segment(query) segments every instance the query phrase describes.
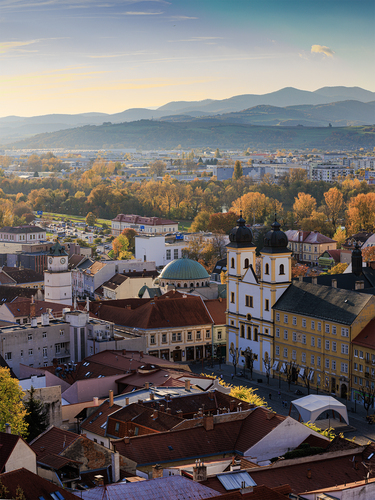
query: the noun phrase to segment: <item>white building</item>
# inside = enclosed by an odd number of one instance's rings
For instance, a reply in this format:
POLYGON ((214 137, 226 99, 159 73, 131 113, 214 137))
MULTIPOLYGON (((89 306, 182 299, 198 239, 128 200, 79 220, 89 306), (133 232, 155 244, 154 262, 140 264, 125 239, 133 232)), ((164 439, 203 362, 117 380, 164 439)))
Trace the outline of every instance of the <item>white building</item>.
POLYGON ((136 215, 132 215, 119 214, 111 221, 112 235, 116 237, 125 229, 130 228, 135 230, 140 233, 149 234, 161 234, 174 232, 178 232, 178 222, 173 221, 156 217, 143 217, 136 215))
POLYGON ((255 274, 255 246, 252 242, 252 234, 250 229, 246 227, 244 219, 240 217, 237 227, 232 230, 229 236, 231 242, 227 245, 228 251, 227 306, 227 327, 228 331, 227 356, 228 363, 232 363, 235 356, 239 365, 250 369, 249 359, 251 355, 254 361, 253 370, 260 372, 266 372, 264 361, 269 361, 273 354, 273 327, 274 321, 272 308, 275 303, 291 283, 291 251, 287 248, 288 240, 284 232, 280 231, 280 224, 275 220, 270 231, 264 236, 264 247, 261 251, 261 266, 260 277, 255 274))
POLYGON ((23 226, 11 227, 7 226, 0 229, 0 241, 12 243, 39 243, 46 240, 46 233, 45 229, 37 226, 32 226, 27 225, 23 226))
POLYGON ((333 164, 323 164, 311 163, 310 165, 309 176, 310 180, 319 181, 331 182, 335 182, 339 177, 346 177, 355 173, 355 168, 346 167, 341 165, 333 164))
POLYGON ((156 267, 163 267, 173 260, 178 259, 182 257, 182 249, 188 244, 182 239, 176 239, 172 242, 166 241, 166 237, 162 235, 149 236, 145 235, 140 235, 135 237, 135 258, 145 261, 151 260, 155 262, 156 267))
POLYGON ((44 281, 45 299, 50 302, 54 302, 67 305, 72 305, 72 274, 68 269, 68 255, 58 241, 57 241, 55 245, 51 247, 48 259, 47 269, 44 273, 44 281))

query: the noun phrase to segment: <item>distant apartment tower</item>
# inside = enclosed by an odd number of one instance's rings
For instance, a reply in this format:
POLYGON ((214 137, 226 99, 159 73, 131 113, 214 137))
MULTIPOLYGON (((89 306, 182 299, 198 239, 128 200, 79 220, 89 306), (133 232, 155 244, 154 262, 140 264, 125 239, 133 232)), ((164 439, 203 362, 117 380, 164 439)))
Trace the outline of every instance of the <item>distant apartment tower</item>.
POLYGON ((156 217, 144 217, 131 214, 132 215, 119 214, 111 221, 112 235, 116 237, 125 229, 130 228, 135 230, 141 234, 163 234, 171 232, 178 232, 178 222, 173 221, 156 217))

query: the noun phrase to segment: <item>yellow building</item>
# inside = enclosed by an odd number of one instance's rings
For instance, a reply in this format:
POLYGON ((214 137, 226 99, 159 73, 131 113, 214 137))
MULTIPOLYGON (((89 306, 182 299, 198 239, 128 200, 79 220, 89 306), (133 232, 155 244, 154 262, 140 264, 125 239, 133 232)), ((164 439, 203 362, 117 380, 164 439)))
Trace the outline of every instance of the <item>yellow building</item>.
POLYGON ((352 394, 352 400, 363 402, 363 395, 371 396, 375 396, 375 318, 370 321, 360 333, 352 340, 351 353, 352 376, 351 380, 352 394))
POLYGON ((275 330, 273 362, 274 374, 280 374, 281 378, 286 378, 285 369, 294 364, 294 381, 308 379, 310 385, 316 387, 320 390, 332 393, 339 397, 347 398, 351 391, 352 365, 350 360, 351 342, 374 317, 375 297, 371 295, 348 290, 303 282, 294 282, 279 299, 274 306, 275 330))

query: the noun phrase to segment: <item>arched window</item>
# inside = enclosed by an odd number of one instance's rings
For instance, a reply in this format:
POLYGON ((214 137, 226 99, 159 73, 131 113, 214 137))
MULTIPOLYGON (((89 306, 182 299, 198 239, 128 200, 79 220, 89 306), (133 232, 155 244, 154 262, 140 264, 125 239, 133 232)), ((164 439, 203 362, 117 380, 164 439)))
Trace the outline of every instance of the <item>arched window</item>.
POLYGON ((233 257, 231 260, 231 268, 234 269, 235 267, 235 261, 233 257))
POLYGON ((248 268, 249 266, 249 260, 247 257, 244 262, 244 268, 248 268))
POLYGON ((256 341, 257 343, 258 339, 258 329, 256 328, 254 328, 254 341, 256 341))
POLYGON ((184 287, 187 288, 187 283, 184 283, 184 287))
POLYGON ((243 338, 245 337, 245 328, 243 324, 241 326, 241 334, 240 332, 241 338, 243 338))
POLYGON ((265 265, 265 274, 268 275, 269 275, 269 265, 267 262, 265 265))
POLYGON ((177 286, 177 288, 180 288, 180 283, 178 283, 177 286))
POLYGON ((202 281, 201 286, 204 287, 204 282, 203 283, 202 281))
POLYGON ((191 282, 190 287, 192 287, 193 289, 194 285, 193 282, 192 284, 191 282))
POLYGON ((251 328, 249 325, 247 328, 247 339, 250 340, 251 340, 251 328))
POLYGON ((199 287, 199 282, 197 282, 196 285, 196 287, 199 287))
POLYGON ((280 264, 279 270, 279 274, 282 275, 284 275, 285 274, 284 269, 284 264, 280 264))

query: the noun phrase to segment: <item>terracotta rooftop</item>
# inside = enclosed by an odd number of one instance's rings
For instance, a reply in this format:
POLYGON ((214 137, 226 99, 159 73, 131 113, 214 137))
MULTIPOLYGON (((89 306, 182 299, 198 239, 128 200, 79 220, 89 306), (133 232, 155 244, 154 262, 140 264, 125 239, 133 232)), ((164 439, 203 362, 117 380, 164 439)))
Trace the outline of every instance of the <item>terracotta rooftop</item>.
POLYGON ((216 325, 225 325, 226 323, 226 300, 214 299, 212 300, 205 300, 204 303, 206 306, 210 314, 214 321, 215 326, 216 325))
POLYGON ((177 222, 171 220, 154 217, 144 217, 132 214, 119 214, 112 220, 114 221, 127 222, 132 224, 147 225, 157 226, 158 225, 173 224, 177 224, 177 222))
MULTIPOLYGON (((10 303, 6 303, 6 306, 13 315, 15 317, 26 316, 30 317, 30 311, 31 307, 32 299, 27 297, 19 297, 10 303)), ((54 317, 62 317, 62 312, 65 306, 54 302, 40 301, 42 300, 35 300, 35 313, 38 318, 42 313, 51 312, 54 317)))
MULTIPOLYGON (((0 287, 0 303, 11 302, 17 298, 22 297, 31 298, 37 294, 37 290, 34 288, 29 288, 25 287, 8 285, 2 284, 0 287)), ((4 276, 4 273, 0 273, 0 284, 1 282, 1 277, 4 276)))
POLYGON ((374 350, 375 348, 375 318, 368 323, 365 327, 351 342, 355 345, 363 346, 362 347, 374 350))
POLYGON ((59 428, 54 426, 51 426, 31 442, 30 446, 36 454, 38 461, 42 460, 45 456, 52 455, 58 455, 68 446, 73 442, 80 437, 79 435, 59 428))
POLYGON ((76 500, 80 498, 67 490, 33 473, 26 469, 22 468, 11 472, 5 473, 0 475, 0 480, 3 486, 7 488, 12 498, 17 498, 17 490, 19 486, 21 488, 26 499, 35 499, 42 498, 45 500, 57 500, 56 491, 66 500, 76 500), (53 497, 52 494, 56 494, 53 497))
POLYGON ((91 432, 104 437, 106 433, 106 423, 109 415, 121 409, 122 407, 115 404, 110 407, 109 401, 104 401, 100 406, 96 407, 94 411, 82 422, 80 428, 85 431, 91 432))
POLYGON ((22 438, 18 436, 4 432, 0 432, 0 451, 1 449, 0 458, 0 474, 4 471, 6 464, 15 447, 18 442, 22 438))
POLYGON ((42 273, 38 273, 34 270, 25 268, 26 269, 20 269, 13 267, 9 267, 3 266, 2 271, 6 273, 11 279, 15 280, 16 283, 20 284, 40 282, 44 282, 44 276, 42 273))

